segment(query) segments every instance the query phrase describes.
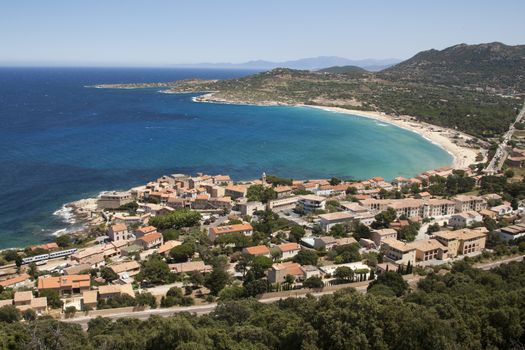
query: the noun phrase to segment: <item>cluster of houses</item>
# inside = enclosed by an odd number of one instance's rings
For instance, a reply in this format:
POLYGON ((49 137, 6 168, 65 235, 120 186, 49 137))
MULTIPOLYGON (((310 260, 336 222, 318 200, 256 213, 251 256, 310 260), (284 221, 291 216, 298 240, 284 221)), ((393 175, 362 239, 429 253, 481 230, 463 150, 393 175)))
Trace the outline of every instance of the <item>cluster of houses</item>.
MULTIPOLYGON (((148 223, 151 217, 168 214, 179 208, 189 208, 205 214, 201 223, 206 230, 211 245, 216 244, 218 237, 237 234, 249 237, 255 232, 250 222, 237 220, 262 210, 272 210, 283 217, 286 208, 290 208, 307 222, 307 235, 298 242, 284 240, 280 243, 245 247, 241 252, 250 257, 265 256, 276 261, 266 273, 269 283, 285 283, 292 275, 295 281, 303 281, 311 277, 331 278, 337 267, 346 266, 355 271, 354 280, 367 279, 373 269, 375 273, 395 269, 401 265, 424 265, 439 264, 466 256, 480 254, 485 248, 489 231, 479 225, 486 216, 495 219, 514 215, 513 207, 494 194, 482 196, 458 195, 451 198, 435 198, 426 191, 398 199, 381 199, 381 193, 408 187, 422 189, 433 175, 447 176, 453 172, 451 168, 442 168, 408 179, 399 176, 389 183, 379 176, 360 182, 334 182, 324 179, 293 181, 289 185, 272 186, 276 197, 266 202, 250 201, 247 197, 249 187, 255 185, 271 186, 264 175, 258 180, 234 183, 228 175, 205 175, 189 176, 177 174, 162 177, 145 185, 123 192, 106 192, 99 197, 97 211, 108 222, 106 236, 97 237, 96 244, 75 251, 64 263, 54 267, 52 271, 61 276, 40 276, 36 282, 36 291, 54 289, 65 300, 65 306, 73 305, 80 309, 95 308, 99 300, 124 294, 134 297, 133 284, 135 275, 141 271, 140 261, 155 252, 165 256, 175 247, 183 243, 177 240, 164 240, 162 233, 148 223), (373 267, 359 262, 336 264, 326 261, 318 266, 298 264, 292 260, 302 250, 330 251, 347 244, 357 244, 361 253, 374 252, 381 253, 384 262, 373 267), (388 228, 372 229, 370 237, 357 240, 352 237, 335 238, 329 234, 336 225, 358 222, 370 227, 378 213, 392 209, 398 218, 388 228), (413 222, 424 223, 431 221, 447 228, 428 235, 419 236, 413 243, 398 239, 399 230, 413 222), (118 277, 113 283, 96 287, 92 285, 92 278, 86 271, 107 265, 118 277), (235 211, 237 221, 231 223, 227 220, 214 224, 205 218, 211 215, 224 216, 235 211), (313 226, 318 226, 324 233, 320 235, 313 234, 313 226), (334 212, 333 201, 338 204, 334 212)), ((20 309, 30 308, 43 312, 48 308, 44 298, 34 298, 32 293, 19 291, 12 300, 0 301, 0 305, 11 304, 20 309)), ((169 265, 170 270, 175 273, 210 272, 213 268, 199 259, 169 265)), ((0 286, 16 289, 31 289, 35 284, 27 274, 15 274, 5 278, 0 275, 0 286)), ((508 241, 525 236, 525 224, 517 224, 500 229, 499 234, 503 240, 508 241)), ((59 250, 58 246, 53 243, 36 247, 49 251, 59 250)), ((237 274, 232 266, 231 273, 237 274)))

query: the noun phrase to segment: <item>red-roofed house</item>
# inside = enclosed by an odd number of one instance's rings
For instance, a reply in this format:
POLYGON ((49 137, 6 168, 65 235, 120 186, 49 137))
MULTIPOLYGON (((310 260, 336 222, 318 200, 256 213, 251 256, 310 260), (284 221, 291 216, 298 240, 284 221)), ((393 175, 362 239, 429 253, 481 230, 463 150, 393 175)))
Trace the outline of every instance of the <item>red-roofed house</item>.
POLYGON ((26 285, 30 279, 29 275, 24 273, 15 277, 1 281, 0 282, 0 286, 4 287, 5 288, 17 288, 26 285))
POLYGON ((135 232, 135 236, 137 239, 145 236, 146 235, 157 232, 157 229, 153 226, 145 226, 147 227, 142 227, 137 229, 135 232))
POLYGON ((271 257, 271 255, 270 251, 268 247, 264 245, 261 245, 257 246, 247 247, 243 249, 243 253, 247 254, 251 256, 262 256, 271 257))
POLYGON ((61 296, 66 295, 78 294, 90 289, 90 275, 66 275, 68 276, 52 277, 39 277, 38 282, 38 289, 39 291, 47 289, 57 290, 61 296))
POLYGON ((293 276, 297 279, 302 279, 305 277, 305 273, 300 264, 291 262, 285 262, 287 263, 273 264, 272 266, 268 271, 268 281, 271 283, 280 283, 285 282, 287 274, 293 276))
POLYGON ((301 249, 299 244, 295 243, 285 243, 275 246, 278 248, 282 255, 282 259, 288 259, 294 257, 300 250, 301 249))
POLYGON ((136 240, 136 243, 140 245, 145 250, 160 246, 163 244, 163 238, 161 234, 157 232, 153 232, 143 236, 136 240))
POLYGON ((248 236, 253 233, 253 227, 247 223, 239 224, 213 227, 209 228, 209 237, 212 242, 218 237, 225 234, 241 233, 248 236))

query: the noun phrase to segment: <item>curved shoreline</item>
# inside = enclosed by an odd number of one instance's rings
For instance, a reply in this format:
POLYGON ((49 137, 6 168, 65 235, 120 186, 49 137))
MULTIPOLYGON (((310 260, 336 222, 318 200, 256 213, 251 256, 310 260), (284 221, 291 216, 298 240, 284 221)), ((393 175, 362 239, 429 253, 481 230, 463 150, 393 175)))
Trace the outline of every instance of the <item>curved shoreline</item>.
POLYGON ((416 133, 428 141, 441 148, 453 157, 450 166, 457 169, 467 169, 470 164, 477 163, 476 158, 480 151, 483 155, 485 150, 481 148, 477 149, 470 148, 456 144, 453 140, 456 135, 464 141, 475 139, 475 138, 467 134, 454 130, 414 120, 416 117, 408 116, 404 116, 394 117, 381 112, 354 110, 340 107, 328 106, 322 106, 299 104, 287 104, 274 102, 260 103, 251 103, 244 101, 229 101, 213 97, 215 93, 205 93, 202 95, 192 98, 192 101, 200 103, 234 104, 241 105, 270 106, 279 106, 304 107, 320 109, 326 111, 373 119, 379 121, 387 123, 416 133))
POLYGON ((372 112, 356 110, 352 110, 338 107, 314 106, 305 105, 305 107, 309 107, 337 113, 345 114, 372 119, 390 124, 412 132, 416 133, 428 141, 441 148, 453 157, 453 161, 451 166, 458 169, 466 169, 469 165, 477 162, 476 159, 478 152, 482 152, 482 149, 477 150, 470 148, 460 146, 453 142, 452 135, 443 135, 447 133, 459 135, 462 139, 467 140, 473 139, 473 137, 460 132, 421 122, 412 120, 410 116, 404 116, 397 118, 378 112, 372 112))

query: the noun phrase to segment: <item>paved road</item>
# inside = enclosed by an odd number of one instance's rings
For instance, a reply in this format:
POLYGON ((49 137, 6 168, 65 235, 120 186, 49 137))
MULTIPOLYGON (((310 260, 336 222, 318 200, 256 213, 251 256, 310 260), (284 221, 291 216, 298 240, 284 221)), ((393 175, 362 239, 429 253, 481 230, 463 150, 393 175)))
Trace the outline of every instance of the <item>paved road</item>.
MULTIPOLYGON (((213 311, 217 305, 217 303, 212 303, 206 305, 183 307, 153 309, 147 309, 147 310, 119 313, 104 315, 103 317, 112 319, 129 318, 134 318, 142 320, 148 319, 151 316, 155 315, 165 317, 173 316, 178 313, 187 312, 198 315, 207 314, 213 311)), ((61 320, 64 322, 78 324, 84 329, 86 330, 89 321, 97 317, 98 316, 82 316, 68 319, 61 320)), ((259 299, 259 302, 264 303, 270 303, 277 302, 285 297, 273 297, 275 298, 259 299)), ((297 294, 293 295, 293 297, 304 297, 308 294, 308 290, 297 290, 297 294)), ((328 294, 332 294, 336 291, 329 291, 314 293, 310 293, 314 296, 319 297, 328 294)), ((356 286, 356 290, 365 294, 368 284, 356 286)), ((410 282, 415 281, 416 277, 408 281, 410 282)))
MULTIPOLYGON (((130 318, 134 318, 144 320, 153 315, 165 317, 173 316, 178 313, 187 312, 199 315, 207 314, 213 311, 217 305, 217 303, 196 306, 168 308, 150 309, 139 311, 111 314, 102 316, 111 319, 130 318)), ((513 261, 523 261, 525 256, 519 256, 492 262, 476 264, 475 267, 484 270, 488 270, 513 261)), ((75 318, 62 320, 64 322, 78 324, 84 329, 87 329, 88 322, 92 319, 96 318, 98 316, 83 316, 75 318)), ((287 297, 273 297, 275 298, 259 299, 259 302, 264 303, 273 303, 287 297)), ((406 276, 406 279, 409 284, 414 285, 422 276, 417 276, 410 277, 406 276)), ((330 290, 311 294, 317 297, 328 294, 333 294, 336 290, 330 290)), ((307 290, 297 290, 296 294, 291 297, 305 297, 308 292, 307 290)), ((368 284, 364 284, 355 287, 356 290, 365 294, 368 284)))
POLYGON ((508 154, 507 149, 507 142, 510 141, 515 130, 515 124, 521 122, 525 115, 525 102, 523 107, 519 113, 516 119, 510 126, 508 131, 504 134, 502 142, 499 145, 493 157, 486 168, 484 170, 485 173, 492 174, 496 173, 500 171, 508 154))

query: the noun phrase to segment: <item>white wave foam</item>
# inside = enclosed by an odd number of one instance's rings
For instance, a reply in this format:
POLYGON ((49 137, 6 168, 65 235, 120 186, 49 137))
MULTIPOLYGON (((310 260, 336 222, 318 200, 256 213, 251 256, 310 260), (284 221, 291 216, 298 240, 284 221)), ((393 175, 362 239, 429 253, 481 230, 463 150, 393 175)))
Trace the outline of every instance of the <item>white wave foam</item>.
POLYGON ((66 223, 71 224, 75 224, 76 222, 73 211, 73 208, 69 207, 68 207, 64 205, 61 209, 56 210, 53 214, 54 215, 60 217, 61 220, 66 223))
POLYGON ((67 232, 67 230, 65 227, 64 229, 60 229, 55 231, 51 233, 51 236, 55 236, 56 237, 62 235, 62 234, 67 232))

